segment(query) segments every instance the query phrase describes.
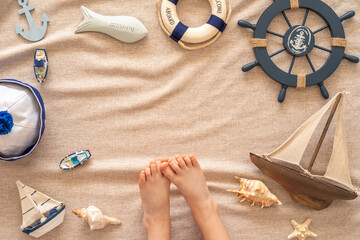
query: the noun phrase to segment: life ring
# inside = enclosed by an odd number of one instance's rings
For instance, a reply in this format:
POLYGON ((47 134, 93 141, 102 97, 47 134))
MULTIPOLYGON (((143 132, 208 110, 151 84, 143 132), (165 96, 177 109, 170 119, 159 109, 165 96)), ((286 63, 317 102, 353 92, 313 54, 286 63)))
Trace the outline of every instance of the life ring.
POLYGON ((217 40, 226 27, 231 14, 231 9, 230 0, 208 0, 212 9, 212 13, 207 23, 199 27, 193 28, 187 26, 182 23, 178 17, 176 7, 179 0, 162 0, 158 0, 156 5, 160 24, 165 33, 173 40, 179 43, 179 45, 188 50, 196 50, 208 46, 217 40), (188 46, 184 43, 195 44, 199 44, 195 46, 188 46), (161 7, 159 6, 161 1, 161 7))

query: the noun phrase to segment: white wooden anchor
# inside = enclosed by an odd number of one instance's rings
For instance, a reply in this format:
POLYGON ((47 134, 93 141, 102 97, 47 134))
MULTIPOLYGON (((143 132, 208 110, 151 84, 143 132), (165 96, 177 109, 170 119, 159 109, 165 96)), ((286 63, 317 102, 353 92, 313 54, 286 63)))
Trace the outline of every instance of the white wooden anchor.
POLYGON ((24 33, 24 29, 20 26, 19 25, 15 25, 15 29, 16 33, 21 35, 21 36, 27 40, 34 42, 41 40, 45 35, 47 30, 48 22, 50 21, 48 17, 45 13, 42 14, 42 18, 41 21, 43 22, 43 26, 39 28, 35 23, 30 12, 36 8, 32 5, 28 6, 28 0, 18 0, 18 4, 23 7, 23 8, 18 11, 19 16, 20 15, 25 14, 26 17, 29 25, 29 31, 28 33, 24 33))

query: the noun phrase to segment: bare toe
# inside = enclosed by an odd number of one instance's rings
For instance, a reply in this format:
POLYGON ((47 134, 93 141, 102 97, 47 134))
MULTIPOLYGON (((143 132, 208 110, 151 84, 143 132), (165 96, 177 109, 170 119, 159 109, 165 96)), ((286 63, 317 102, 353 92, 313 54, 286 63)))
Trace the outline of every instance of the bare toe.
POLYGON ((200 165, 197 160, 195 156, 194 155, 190 155, 190 158, 193 166, 197 168, 200 168, 200 165))
POLYGON ((175 173, 179 173, 180 172, 180 168, 176 160, 175 159, 171 159, 169 162, 169 165, 175 173))
POLYGON ((165 162, 161 164, 161 171, 164 175, 166 177, 171 181, 175 178, 176 174, 175 173, 171 168, 169 165, 169 163, 165 162))
POLYGON ((182 157, 178 157, 177 159, 176 157, 176 161, 177 161, 179 166, 181 167, 179 168, 183 168, 186 167, 186 164, 183 158, 182 157))
POLYGON ((141 187, 144 183, 145 184, 146 181, 145 172, 143 171, 140 172, 139 180, 139 184, 141 187))
POLYGON ((154 176, 157 172, 156 163, 151 163, 150 166, 152 176, 154 176))
POLYGON ((157 173, 158 171, 161 175, 161 160, 157 161, 156 161, 155 165, 156 164, 157 173))
POLYGON ((184 160, 187 166, 191 167, 192 165, 192 163, 189 157, 190 156, 185 155, 184 158, 184 160))
POLYGON ((145 171, 146 180, 150 180, 149 179, 151 176, 151 170, 148 166, 147 168, 146 166, 145 171))

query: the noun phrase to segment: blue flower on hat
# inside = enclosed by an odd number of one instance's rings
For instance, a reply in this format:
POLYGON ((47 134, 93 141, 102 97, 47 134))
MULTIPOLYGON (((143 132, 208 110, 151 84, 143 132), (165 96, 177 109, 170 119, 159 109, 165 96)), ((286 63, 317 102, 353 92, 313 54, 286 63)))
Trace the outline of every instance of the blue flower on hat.
POLYGON ((11 132, 12 128, 14 124, 12 115, 6 111, 0 111, 0 135, 5 135, 11 132))

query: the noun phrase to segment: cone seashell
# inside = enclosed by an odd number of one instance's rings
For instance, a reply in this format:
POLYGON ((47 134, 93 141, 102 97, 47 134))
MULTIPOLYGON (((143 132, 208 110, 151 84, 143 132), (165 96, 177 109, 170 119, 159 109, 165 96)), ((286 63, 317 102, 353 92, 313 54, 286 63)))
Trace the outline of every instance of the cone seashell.
POLYGON ((253 204, 250 205, 253 206, 254 204, 261 205, 261 208, 266 207, 270 207, 273 203, 277 203, 278 205, 282 205, 282 204, 275 195, 272 194, 269 190, 264 183, 258 180, 249 180, 244 178, 234 177, 240 181, 240 186, 238 190, 226 190, 229 192, 233 192, 238 194, 234 197, 239 197, 243 199, 239 202, 242 202, 246 200, 253 204))
POLYGON ((88 223, 90 227, 90 230, 94 230, 101 229, 105 228, 108 224, 116 225, 121 224, 121 221, 115 218, 108 217, 104 215, 103 214, 100 209, 92 205, 87 208, 83 208, 78 210, 73 210, 72 212, 84 221, 88 223))

